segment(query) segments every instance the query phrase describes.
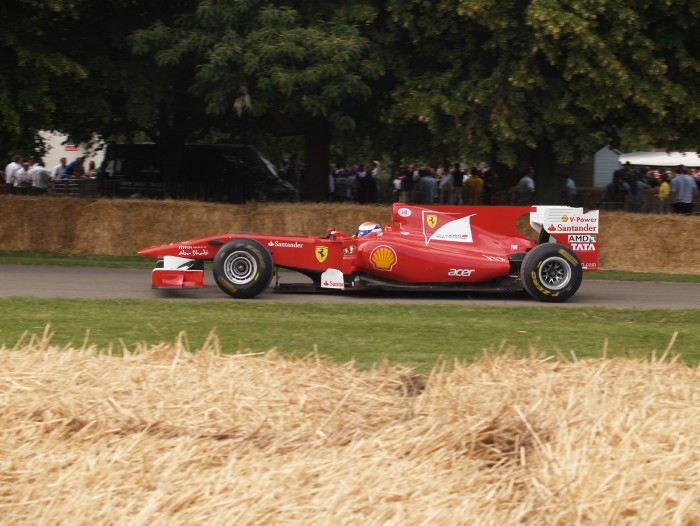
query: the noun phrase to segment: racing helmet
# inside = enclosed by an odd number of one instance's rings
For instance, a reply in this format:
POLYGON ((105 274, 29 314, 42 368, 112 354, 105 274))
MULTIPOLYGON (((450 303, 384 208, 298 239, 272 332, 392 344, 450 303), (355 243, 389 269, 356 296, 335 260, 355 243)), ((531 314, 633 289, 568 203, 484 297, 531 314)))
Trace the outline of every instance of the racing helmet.
POLYGON ((382 231, 381 227, 378 223, 374 222, 363 222, 358 228, 356 232, 356 237, 359 238, 373 232, 380 232, 382 231))

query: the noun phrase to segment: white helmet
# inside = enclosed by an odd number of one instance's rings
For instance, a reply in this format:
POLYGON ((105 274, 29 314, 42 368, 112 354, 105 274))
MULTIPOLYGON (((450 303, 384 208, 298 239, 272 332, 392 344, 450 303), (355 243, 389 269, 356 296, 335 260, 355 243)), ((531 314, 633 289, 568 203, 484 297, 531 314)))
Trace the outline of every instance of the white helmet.
POLYGON ((375 222, 363 222, 358 228, 356 232, 356 237, 359 238, 373 232, 381 232, 382 230, 381 226, 375 222))

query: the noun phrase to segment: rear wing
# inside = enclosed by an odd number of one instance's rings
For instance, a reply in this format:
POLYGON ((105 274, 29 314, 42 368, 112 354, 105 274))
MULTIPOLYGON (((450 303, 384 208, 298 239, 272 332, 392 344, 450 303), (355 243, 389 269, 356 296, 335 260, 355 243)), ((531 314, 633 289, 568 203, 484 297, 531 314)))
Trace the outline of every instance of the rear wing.
POLYGON ((553 241, 569 247, 576 253, 582 263, 583 271, 594 271, 598 270, 599 216, 599 211, 595 210, 584 213, 582 208, 577 208, 562 206, 536 206, 536 211, 530 213, 530 226, 540 234, 540 242, 553 241))

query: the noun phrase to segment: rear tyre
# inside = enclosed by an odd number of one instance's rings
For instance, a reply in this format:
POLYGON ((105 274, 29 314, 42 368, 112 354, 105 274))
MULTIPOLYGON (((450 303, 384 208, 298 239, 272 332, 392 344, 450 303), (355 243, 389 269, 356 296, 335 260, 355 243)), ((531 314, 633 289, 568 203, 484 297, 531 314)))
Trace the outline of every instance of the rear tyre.
POLYGON ((536 300, 548 302, 562 302, 573 296, 580 286, 583 275, 581 263, 574 251, 564 245, 553 243, 544 243, 535 247, 526 254, 521 266, 521 281, 526 292, 536 300))
POLYGON ((267 249, 257 241, 246 238, 239 238, 231 241, 222 246, 213 260, 213 270, 214 280, 222 291, 235 298, 250 298, 257 295, 267 288, 274 273, 273 260, 267 249))

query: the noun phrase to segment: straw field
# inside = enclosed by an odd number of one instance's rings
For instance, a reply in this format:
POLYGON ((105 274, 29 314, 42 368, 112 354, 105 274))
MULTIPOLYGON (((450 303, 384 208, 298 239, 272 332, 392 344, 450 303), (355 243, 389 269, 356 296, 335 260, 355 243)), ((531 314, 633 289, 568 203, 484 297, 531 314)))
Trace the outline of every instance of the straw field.
POLYGON ((362 372, 350 365, 334 365, 316 356, 288 360, 271 351, 259 356, 221 354, 214 336, 196 353, 188 352, 184 334, 171 344, 165 343, 115 357, 92 348, 53 348, 47 336, 0 350, 0 523, 7 524, 433 524, 700 524, 700 386, 698 370, 672 360, 599 359, 582 361, 506 355, 438 369, 425 379, 398 365, 362 372))
MULTIPOLYGON (((255 203, 232 205, 199 202, 39 197, 28 197, 1 195, 0 201, 3 217, 0 227, 1 250, 50 252, 67 254, 132 255, 139 249, 147 246, 211 235, 241 231, 298 235, 324 235, 327 227, 352 232, 362 221, 371 220, 387 224, 391 218, 391 207, 387 205, 363 205, 339 203, 255 203)), ((700 229, 700 216, 693 217, 613 212, 601 212, 600 269, 617 270, 699 274, 700 258, 696 258, 697 234, 700 229)))

